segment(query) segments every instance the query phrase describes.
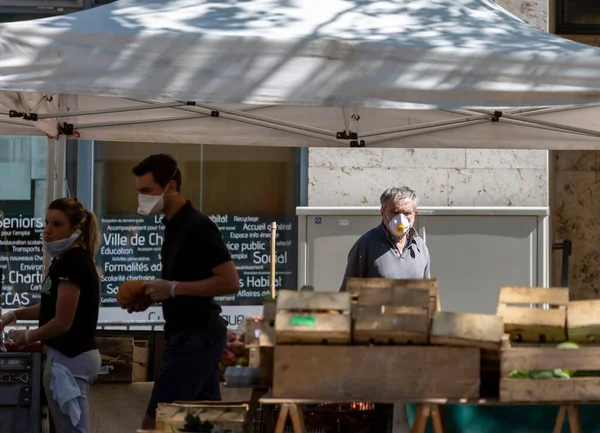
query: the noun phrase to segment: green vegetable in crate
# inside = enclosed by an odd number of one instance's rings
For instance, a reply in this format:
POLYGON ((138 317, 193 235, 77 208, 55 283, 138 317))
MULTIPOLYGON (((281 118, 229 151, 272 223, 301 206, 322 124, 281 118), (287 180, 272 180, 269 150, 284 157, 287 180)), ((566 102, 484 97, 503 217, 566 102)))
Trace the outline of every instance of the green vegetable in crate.
MULTIPOLYGON (((579 347, 577 343, 567 341, 562 343, 557 346, 557 348, 562 349, 579 349, 579 347)), ((566 374, 569 378, 573 376, 575 374, 575 370, 559 370, 566 374)))
MULTIPOLYGON (((559 378, 560 379, 568 379, 574 375, 575 371, 574 370, 554 369, 552 370, 536 370, 532 371, 518 370, 512 370, 509 374, 509 378, 522 378, 545 379, 559 378)), ((578 349, 579 347, 576 343, 570 342, 565 342, 558 345, 557 348, 562 349, 578 349)))
POLYGON ((199 416, 195 416, 191 414, 187 414, 185 420, 185 424, 183 429, 179 429, 179 431, 184 432, 205 433, 209 433, 213 432, 214 425, 208 421, 201 422, 199 416))

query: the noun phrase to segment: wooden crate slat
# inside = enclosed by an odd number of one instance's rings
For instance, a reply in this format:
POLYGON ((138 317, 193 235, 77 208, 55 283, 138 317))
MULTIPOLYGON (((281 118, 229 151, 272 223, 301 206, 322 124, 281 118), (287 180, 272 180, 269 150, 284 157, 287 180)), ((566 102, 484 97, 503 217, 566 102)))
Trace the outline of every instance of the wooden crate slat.
POLYGON ((561 305, 566 306, 569 301, 569 290, 565 288, 552 288, 530 287, 507 286, 501 287, 499 297, 499 304, 540 304, 561 305))
POLYGON ((277 310, 331 310, 350 311, 350 295, 346 292, 318 292, 308 291, 286 290, 280 290, 277 299, 277 310))
POLYGON ((430 300, 430 290, 425 288, 410 288, 402 286, 395 287, 381 289, 361 288, 358 293, 358 304, 367 306, 374 305, 390 305, 411 307, 412 306, 419 306, 428 307, 430 300))
POLYGON ((428 338, 429 320, 428 310, 423 309, 421 314, 406 314, 382 313, 380 306, 359 306, 354 327, 354 341, 357 343, 387 343, 391 342, 397 344, 409 343, 418 344, 425 344, 428 338))
POLYGON ((275 334, 277 344, 294 343, 316 344, 324 342, 335 344, 348 344, 351 340, 351 318, 349 314, 333 314, 323 313, 303 314, 294 312, 282 311, 278 311, 275 321, 275 334))
POLYGON ((531 402, 544 403, 557 402, 563 404, 566 402, 595 402, 600 401, 600 377, 591 377, 589 378, 553 379, 523 379, 503 378, 500 382, 500 401, 506 403, 531 402))
POLYGON ((600 341, 600 300, 582 300, 569 302, 567 309, 567 333, 569 341, 578 342, 595 342, 600 341))
POLYGON ((513 340, 522 341, 538 342, 543 339, 545 341, 560 342, 566 340, 566 320, 567 314, 565 309, 549 309, 518 307, 513 307, 501 304, 497 308, 497 315, 503 318, 505 332, 510 333, 513 340))
MULTIPOLYGON (((501 370, 503 374, 507 374, 513 370, 545 370, 558 369, 581 370, 600 370, 600 347, 581 347, 577 349, 539 348, 513 348, 502 351, 501 370)), ((534 379, 538 381, 542 379, 534 379)))
POLYGON ((426 289, 437 294, 437 279, 396 279, 374 278, 348 278, 346 282, 346 290, 350 293, 352 297, 358 296, 359 291, 361 288, 368 289, 390 289, 393 287, 416 288, 426 289))
POLYGON ((420 346, 314 346, 276 345, 275 352, 274 377, 272 391, 274 398, 324 399, 334 401, 360 401, 361 399, 381 402, 408 401, 427 398, 477 398, 479 394, 480 378, 480 350, 475 348, 420 346))
POLYGON ((502 318, 495 315, 465 313, 443 312, 437 312, 434 316, 430 339, 431 344, 444 345, 460 345, 490 349, 500 349, 503 335, 504 332, 502 318))

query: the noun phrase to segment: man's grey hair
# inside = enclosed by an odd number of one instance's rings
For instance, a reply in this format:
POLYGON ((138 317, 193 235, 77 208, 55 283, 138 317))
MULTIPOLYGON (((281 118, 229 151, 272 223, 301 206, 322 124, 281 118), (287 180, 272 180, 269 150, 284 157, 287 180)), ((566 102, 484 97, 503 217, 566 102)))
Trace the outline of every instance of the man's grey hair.
POLYGON ((385 190, 381 195, 380 200, 382 208, 387 206, 387 204, 391 202, 396 203, 400 203, 406 201, 411 201, 417 209, 419 200, 418 196, 416 192, 410 188, 406 186, 401 186, 399 187, 392 187, 385 190))

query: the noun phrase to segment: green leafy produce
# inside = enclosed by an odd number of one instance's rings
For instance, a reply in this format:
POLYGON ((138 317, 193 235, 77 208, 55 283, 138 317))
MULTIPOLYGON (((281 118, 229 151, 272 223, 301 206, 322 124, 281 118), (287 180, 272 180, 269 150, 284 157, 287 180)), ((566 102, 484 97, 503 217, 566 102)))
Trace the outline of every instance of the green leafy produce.
POLYGON ((187 414, 185 420, 185 424, 183 429, 180 429, 181 432, 206 433, 213 433, 214 425, 208 421, 201 422, 199 416, 195 416, 191 414, 187 414))
MULTIPOLYGON (((512 370, 509 374, 509 378, 522 378, 545 379, 568 379, 572 377, 577 373, 573 370, 563 369, 554 369, 552 370, 536 370, 532 371, 520 370, 512 370)), ((556 347, 562 349, 578 349, 579 347, 576 343, 572 342, 563 342, 556 347)))
POLYGON ((549 379, 554 378, 554 376, 553 371, 545 370, 535 370, 530 372, 530 374, 531 378, 536 379, 549 379))

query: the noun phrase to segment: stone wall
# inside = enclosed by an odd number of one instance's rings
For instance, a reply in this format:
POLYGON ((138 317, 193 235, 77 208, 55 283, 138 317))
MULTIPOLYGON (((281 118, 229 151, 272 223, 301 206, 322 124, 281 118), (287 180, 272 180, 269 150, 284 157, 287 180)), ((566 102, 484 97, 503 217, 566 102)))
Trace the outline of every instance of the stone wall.
MULTIPOLYGON (((551 223, 555 241, 571 239, 573 251, 570 259, 569 278, 569 286, 572 299, 590 299, 598 297, 600 286, 600 247, 600 151, 554 151, 552 155, 552 190, 551 223)), ((553 283, 558 284, 560 276, 558 259, 554 262, 553 283)))
MULTIPOLYGON (((551 151, 551 174, 550 178, 551 202, 551 219, 552 231, 555 241, 571 239, 573 251, 570 259, 569 276, 569 286, 572 299, 589 299, 598 298, 600 294, 600 164, 600 151, 574 151, 551 151)), ((564 35, 563 37, 593 46, 600 46, 600 35, 564 35)), ((560 274, 557 257, 554 263, 553 282, 558 285, 560 274)))
POLYGON ((393 185, 408 185, 416 189, 420 196, 422 205, 431 206, 544 206, 548 204, 547 151, 510 150, 435 149, 371 149, 309 149, 309 206, 377 206, 380 194, 386 188, 393 185))

